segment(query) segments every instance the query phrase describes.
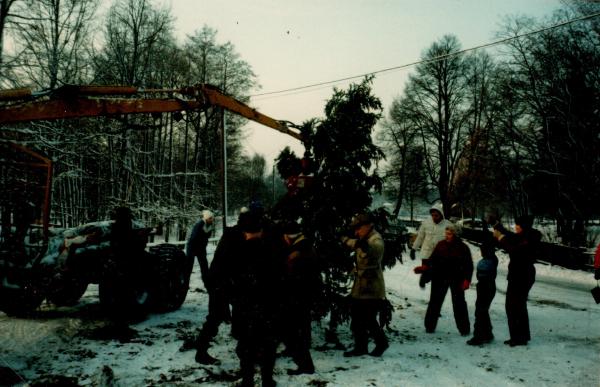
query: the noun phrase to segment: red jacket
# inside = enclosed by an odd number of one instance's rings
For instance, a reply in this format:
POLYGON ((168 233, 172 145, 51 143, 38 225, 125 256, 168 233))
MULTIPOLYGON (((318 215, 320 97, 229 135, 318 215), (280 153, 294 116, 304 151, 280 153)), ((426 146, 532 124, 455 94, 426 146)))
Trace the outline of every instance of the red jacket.
POLYGON ((600 243, 597 247, 595 254, 594 261, 594 268, 596 269, 600 269, 600 243))

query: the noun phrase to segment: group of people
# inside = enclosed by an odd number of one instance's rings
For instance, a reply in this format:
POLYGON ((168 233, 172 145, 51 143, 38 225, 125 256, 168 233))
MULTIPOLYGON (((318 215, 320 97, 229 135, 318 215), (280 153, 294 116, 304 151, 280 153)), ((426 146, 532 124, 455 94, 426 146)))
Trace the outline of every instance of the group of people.
MULTIPOLYGON (((493 227, 493 232, 484 231, 480 247, 482 259, 476 265, 477 289, 473 337, 467 341, 467 345, 481 345, 491 342, 494 338, 489 312, 490 307, 496 292, 496 279, 498 260, 495 254, 496 247, 500 247, 508 252, 510 260, 508 268, 506 301, 505 306, 510 336, 504 343, 512 347, 526 345, 531 339, 527 306, 528 294, 535 281, 535 269, 534 265, 541 238, 540 232, 532 228, 532 219, 528 216, 517 217, 515 221, 515 232, 508 231, 494 216, 489 216, 485 222, 493 227)), ((425 327, 427 334, 435 331, 443 302, 449 288, 451 293, 455 322, 461 335, 466 336, 470 334, 470 324, 468 310, 464 292, 470 288, 474 268, 470 250, 460 238, 456 226, 445 218, 440 204, 431 207, 430 212, 431 218, 422 222, 412 247, 413 250, 420 250, 422 264, 414 269, 421 277, 419 282, 422 288, 431 281, 431 291, 425 319, 425 327)))
POLYGON ((213 364, 219 361, 207 353, 221 323, 231 321, 231 335, 237 340, 236 353, 239 359, 243 386, 253 386, 255 365, 260 366, 262 386, 274 386, 273 373, 279 343, 285 343, 286 351, 298 367, 287 371, 290 375, 311 374, 316 372, 310 351, 311 341, 311 311, 321 279, 316 253, 312 244, 303 234, 299 224, 293 221, 285 222, 276 227, 267 220, 260 209, 247 210, 243 208, 236 225, 226 228, 217 246, 210 266, 206 261, 206 246, 211 230, 206 224, 213 225, 213 214, 207 211, 203 215, 203 219, 195 225, 186 249, 188 256, 199 259, 202 279, 209 295, 209 308, 207 317, 198 334, 191 344, 196 350, 195 361, 204 364, 213 364))
MULTIPOLYGON (((287 371, 291 375, 315 373, 315 368, 311 355, 311 308, 318 295, 321 278, 315 249, 296 221, 284 222, 277 227, 267 221, 262 211, 242 209, 236 225, 226 228, 209 266, 206 256, 206 247, 214 226, 214 217, 210 211, 205 211, 202 218, 194 227, 185 249, 190 259, 198 258, 202 279, 209 295, 208 315, 197 336, 187 346, 196 350, 196 361, 203 364, 213 364, 219 361, 207 353, 221 323, 230 321, 232 334, 237 341, 236 352, 240 362, 242 385, 253 385, 255 364, 260 366, 262 386, 274 386, 273 373, 277 348, 281 342, 298 367, 287 371)), ((495 282, 498 260, 495 254, 496 247, 503 247, 510 255, 506 308, 510 337, 505 343, 511 346, 526 345, 530 338, 527 305, 527 296, 535 280, 535 252, 541 234, 533 228, 529 217, 517 218, 514 233, 507 230, 494 218, 488 220, 495 231, 486 233, 481 245, 482 258, 476 266, 477 294, 473 337, 466 342, 470 345, 483 345, 493 340, 489 309, 496 292, 495 282)), ((432 334, 435 330, 446 294, 450 289, 456 325, 461 335, 470 335, 470 322, 464 291, 470 288, 474 267, 469 247, 461 240, 456 225, 445 219, 441 204, 430 208, 431 218, 422 222, 411 249, 420 251, 422 264, 414 269, 421 275, 419 283, 422 288, 431 281, 430 298, 425 317, 425 331, 432 334)), ((367 213, 355 215, 350 224, 354 235, 341 237, 341 243, 354 252, 353 284, 350 294, 351 303, 350 312, 354 347, 343 354, 347 357, 368 355, 380 357, 390 345, 377 317, 386 296, 382 264, 385 245, 382 236, 375 228, 373 218, 367 213), (369 337, 374 340, 374 347, 369 351, 369 337)))

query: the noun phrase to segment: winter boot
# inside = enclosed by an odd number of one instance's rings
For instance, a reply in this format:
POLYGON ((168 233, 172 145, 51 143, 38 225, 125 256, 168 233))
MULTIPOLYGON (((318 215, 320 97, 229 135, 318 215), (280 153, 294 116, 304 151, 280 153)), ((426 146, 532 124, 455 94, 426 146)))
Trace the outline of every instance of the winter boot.
POLYGON ((351 357, 362 356, 368 354, 368 352, 367 348, 363 347, 355 347, 354 349, 344 352, 343 356, 346 357, 351 357))
POLYGON ((272 368, 270 368, 265 369, 261 369, 261 386, 264 387, 274 387, 276 386, 276 382, 273 378, 273 370, 272 368))
POLYGON ((206 349, 198 349, 195 356, 195 361, 201 364, 209 365, 213 364, 217 364, 221 362, 218 359, 214 358, 210 355, 208 353, 206 349))
POLYGON ((389 344, 386 339, 386 341, 380 343, 376 345, 376 347, 370 352, 370 356, 379 357, 381 357, 387 348, 389 348, 389 344))

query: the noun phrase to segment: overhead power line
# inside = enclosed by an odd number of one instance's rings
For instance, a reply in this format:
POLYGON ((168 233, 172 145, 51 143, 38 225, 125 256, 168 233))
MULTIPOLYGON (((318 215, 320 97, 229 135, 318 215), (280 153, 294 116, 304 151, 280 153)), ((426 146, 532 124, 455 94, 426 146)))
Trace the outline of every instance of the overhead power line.
POLYGON ((600 16, 600 12, 564 21, 560 23, 545 27, 532 31, 498 40, 493 42, 483 44, 451 53, 442 55, 428 59, 413 62, 397 66, 382 69, 358 75, 350 76, 329 81, 327 81, 276 91, 261 93, 252 95, 249 97, 260 97, 286 93, 294 94, 299 91, 309 89, 335 84, 341 82, 366 77, 364 76, 379 74, 398 70, 425 63, 430 63, 456 56, 469 52, 506 43, 510 41, 536 34, 564 26, 570 24, 594 18, 600 16))

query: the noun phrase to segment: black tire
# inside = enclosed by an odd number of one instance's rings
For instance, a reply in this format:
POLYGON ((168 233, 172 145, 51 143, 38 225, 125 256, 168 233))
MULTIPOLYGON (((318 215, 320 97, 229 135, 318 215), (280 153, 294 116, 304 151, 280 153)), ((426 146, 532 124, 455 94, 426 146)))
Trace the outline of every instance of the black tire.
POLYGON ((37 289, 31 286, 25 286, 22 288, 0 288, 0 310, 1 310, 8 315, 13 316, 26 316, 36 310, 43 301, 44 297, 37 289))
POLYGON ((47 297, 50 302, 57 306, 72 306, 78 303, 79 300, 83 295, 87 289, 88 284, 74 279, 62 279, 59 284, 54 284, 54 287, 51 293, 47 297))
POLYGON ((152 306, 154 311, 161 312, 166 312, 179 309, 185 300, 188 291, 191 272, 191 268, 187 258, 183 251, 176 246, 171 244, 161 244, 150 248, 150 252, 153 256, 154 264, 154 278, 152 292, 152 306))

